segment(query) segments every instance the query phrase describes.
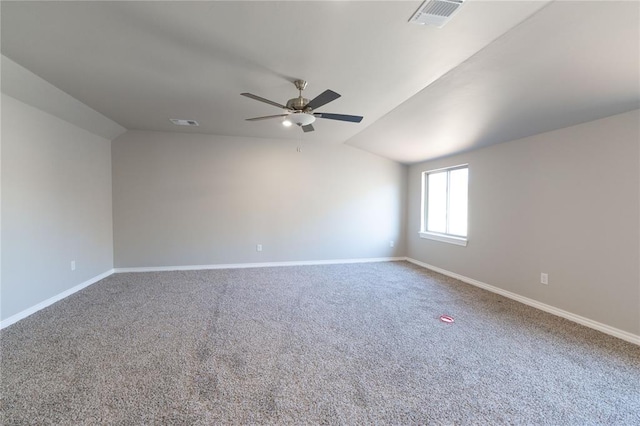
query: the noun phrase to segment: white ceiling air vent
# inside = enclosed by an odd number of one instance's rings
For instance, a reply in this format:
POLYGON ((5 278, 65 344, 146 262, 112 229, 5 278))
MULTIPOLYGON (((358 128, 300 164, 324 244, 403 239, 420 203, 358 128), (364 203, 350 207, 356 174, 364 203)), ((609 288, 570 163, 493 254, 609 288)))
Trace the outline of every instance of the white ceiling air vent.
POLYGON ((418 9, 408 22, 410 22, 422 25, 432 25, 441 28, 449 21, 452 16, 460 7, 463 4, 464 0, 426 0, 418 9))
POLYGON ((192 126, 196 127, 199 126, 198 122, 194 120, 178 119, 170 119, 171 122, 176 125, 185 126, 192 126))

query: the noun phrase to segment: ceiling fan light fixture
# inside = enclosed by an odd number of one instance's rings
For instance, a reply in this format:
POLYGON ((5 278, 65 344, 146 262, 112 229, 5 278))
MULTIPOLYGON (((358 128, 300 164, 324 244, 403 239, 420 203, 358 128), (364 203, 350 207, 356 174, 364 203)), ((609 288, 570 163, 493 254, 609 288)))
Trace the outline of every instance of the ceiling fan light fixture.
POLYGON ((306 86, 306 81, 297 79, 294 83, 299 92, 298 98, 289 99, 286 106, 259 96, 246 92, 240 95, 283 109, 282 114, 248 118, 244 120, 249 121, 258 121, 277 118, 282 120, 281 122, 284 127, 291 127, 294 123, 305 133, 312 132, 315 130, 312 124, 318 118, 348 122, 360 123, 364 117, 352 115, 314 112, 319 108, 341 97, 341 95, 329 89, 326 90, 311 100, 302 97, 302 91, 306 86))
POLYGON ((313 123, 317 118, 313 115, 308 113, 300 112, 296 112, 291 114, 290 114, 286 121, 290 121, 291 123, 295 124, 300 127, 309 125, 313 123))

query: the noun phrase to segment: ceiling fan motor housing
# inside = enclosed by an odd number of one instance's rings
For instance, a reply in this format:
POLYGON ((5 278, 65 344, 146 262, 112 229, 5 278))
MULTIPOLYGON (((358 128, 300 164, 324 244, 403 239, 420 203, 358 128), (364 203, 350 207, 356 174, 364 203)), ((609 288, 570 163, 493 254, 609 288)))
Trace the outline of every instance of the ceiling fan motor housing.
POLYGON ((286 106, 289 109, 298 111, 302 111, 309 102, 309 100, 300 96, 301 97, 293 98, 288 100, 286 106))

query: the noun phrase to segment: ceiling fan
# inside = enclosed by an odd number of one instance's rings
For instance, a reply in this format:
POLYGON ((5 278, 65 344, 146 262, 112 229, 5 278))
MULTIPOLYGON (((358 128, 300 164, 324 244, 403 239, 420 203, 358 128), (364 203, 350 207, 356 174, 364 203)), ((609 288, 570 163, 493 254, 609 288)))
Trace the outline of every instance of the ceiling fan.
POLYGON ((243 93, 240 95, 259 101, 284 109, 286 112, 282 114, 245 119, 248 121, 256 121, 275 118, 286 117, 282 125, 289 126, 296 123, 305 132, 315 131, 312 123, 318 118, 360 123, 364 117, 360 116, 315 112, 314 110, 342 96, 331 90, 326 90, 315 98, 310 101, 302 96, 302 91, 307 87, 307 82, 303 80, 297 80, 293 83, 299 91, 299 96, 296 98, 289 99, 285 105, 280 104, 250 93, 243 93))

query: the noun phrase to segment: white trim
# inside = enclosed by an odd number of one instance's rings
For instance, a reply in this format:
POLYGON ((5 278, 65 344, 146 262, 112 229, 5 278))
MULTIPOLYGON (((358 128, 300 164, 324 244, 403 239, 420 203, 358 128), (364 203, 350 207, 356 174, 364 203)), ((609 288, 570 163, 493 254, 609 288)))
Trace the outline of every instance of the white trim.
POLYGON ((442 172, 447 171, 464 168, 468 168, 469 167, 469 163, 464 163, 454 166, 444 167, 436 169, 424 171, 421 173, 426 174, 438 173, 442 172))
POLYGON ((86 281, 39 303, 18 313, 0 321, 0 330, 19 321, 69 296, 113 274, 115 269, 111 269, 86 281))
POLYGON ((115 268, 114 273, 142 272, 173 271, 194 270, 225 269, 253 268, 291 266, 314 265, 339 264, 368 263, 374 262, 403 261, 407 259, 404 257, 382 257, 379 258, 343 259, 321 260, 299 261, 269 262, 257 263, 214 264, 206 265, 163 266, 155 267, 135 267, 115 268))
POLYGON ((466 283, 501 295, 527 305, 555 315, 615 337, 640 346, 640 336, 595 321, 552 306, 511 292, 449 271, 408 257, 405 259, 409 262, 459 280, 466 283))
POLYGON ((467 246, 467 239, 463 237, 459 237, 443 234, 429 232, 419 231, 420 238, 428 239, 457 245, 462 246, 467 246))

